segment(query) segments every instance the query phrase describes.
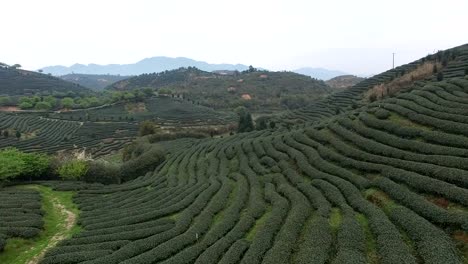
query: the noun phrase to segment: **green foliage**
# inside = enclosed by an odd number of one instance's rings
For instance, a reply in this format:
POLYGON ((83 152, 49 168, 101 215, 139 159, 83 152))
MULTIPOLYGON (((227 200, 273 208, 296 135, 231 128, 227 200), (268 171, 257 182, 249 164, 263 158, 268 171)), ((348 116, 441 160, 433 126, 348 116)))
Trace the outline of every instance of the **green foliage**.
POLYGON ((0 151, 0 164, 3 164, 0 167, 0 181, 2 181, 15 178, 20 176, 25 177, 32 178, 40 176, 46 172, 49 166, 49 158, 42 154, 28 153, 24 153, 14 148, 7 148, 0 151))
POLYGON ((25 101, 23 102, 21 102, 18 106, 22 109, 31 109, 35 106, 33 104, 25 101))
POLYGON ((375 116, 379 119, 388 119, 390 116, 391 115, 390 112, 384 109, 379 109, 375 112, 375 116))
POLYGON ((37 110, 48 110, 52 109, 52 105, 50 103, 43 101, 41 102, 37 102, 34 107, 37 110))
POLYGON ((164 95, 170 95, 174 92, 172 90, 165 88, 160 88, 162 89, 158 89, 158 93, 164 95))
POLYGON ((88 168, 85 174, 81 179, 86 182, 93 183, 112 184, 116 184, 120 183, 120 167, 117 165, 112 163, 101 161, 88 161, 88 168))
POLYGON ((12 104, 12 100, 11 97, 7 96, 0 96, 0 106, 8 106, 12 104))
POLYGON ((3 166, 0 166, 0 182, 12 178, 14 178, 20 175, 25 171, 26 165, 23 159, 23 153, 22 153, 16 149, 12 148, 8 148, 0 151, 0 162, 3 166))
POLYGON ((254 130, 254 126, 251 114, 244 108, 242 107, 237 109, 237 112, 239 116, 238 130, 238 133, 249 132, 254 130))
POLYGON ((68 97, 61 99, 61 104, 63 108, 69 108, 69 109, 73 107, 74 106, 74 102, 73 98, 68 97))
POLYGON ((151 121, 148 120, 141 122, 139 126, 139 134, 140 138, 142 136, 153 134, 155 133, 155 124, 151 121))
POLYGON ((442 72, 438 72, 437 75, 437 81, 442 81, 444 78, 444 76, 442 72))
POLYGON ((70 161, 66 161, 58 167, 57 172, 62 179, 67 180, 76 180, 80 179, 84 176, 85 176, 88 170, 88 165, 86 161, 80 160, 68 160, 70 161))
POLYGON ((162 148, 158 146, 154 146, 150 145, 141 153, 134 153, 139 151, 135 150, 133 153, 133 158, 128 160, 122 164, 121 169, 122 181, 128 181, 144 175, 147 173, 152 171, 160 164, 165 160, 165 152, 162 148))
POLYGON ((57 103, 57 99, 55 97, 51 96, 47 96, 43 98, 43 101, 49 104, 51 107, 52 108, 56 107, 57 103))
POLYGON ((267 122, 267 118, 263 117, 261 117, 256 120, 256 127, 255 125, 256 130, 263 130, 268 128, 267 122))

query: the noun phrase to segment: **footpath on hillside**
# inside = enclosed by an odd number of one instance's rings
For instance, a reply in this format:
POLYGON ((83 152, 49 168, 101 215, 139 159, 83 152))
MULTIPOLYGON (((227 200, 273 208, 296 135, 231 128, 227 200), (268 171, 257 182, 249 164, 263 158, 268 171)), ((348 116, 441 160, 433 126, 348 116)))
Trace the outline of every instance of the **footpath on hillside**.
POLYGON ((20 239, 11 239, 10 245, 6 247, 6 250, 0 256, 0 262, 3 264, 36 264, 40 262, 48 250, 56 246, 61 241, 80 231, 80 227, 76 225, 76 221, 79 211, 72 201, 73 192, 67 192, 53 191, 51 188, 39 185, 28 185, 23 187, 38 190, 42 196, 42 208, 45 212, 44 219, 44 230, 38 236, 30 240, 20 239))

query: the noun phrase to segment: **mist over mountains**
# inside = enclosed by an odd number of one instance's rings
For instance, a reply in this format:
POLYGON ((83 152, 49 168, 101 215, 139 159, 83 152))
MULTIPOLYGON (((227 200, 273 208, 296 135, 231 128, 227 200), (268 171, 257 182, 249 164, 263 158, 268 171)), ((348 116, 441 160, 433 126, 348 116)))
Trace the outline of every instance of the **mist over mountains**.
MULTIPOLYGON (((248 69, 249 65, 237 64, 211 64, 203 61, 199 61, 183 57, 172 58, 170 57, 159 56, 144 59, 134 64, 110 64, 106 65, 92 64, 75 64, 70 67, 58 65, 45 67, 41 69, 45 73, 49 73, 56 76, 61 76, 74 73, 77 74, 92 74, 101 75, 105 74, 116 75, 123 75, 127 76, 158 72, 177 69, 183 67, 195 67, 201 70, 210 72, 223 70, 230 71, 243 71, 248 69)), ((323 68, 316 68, 307 67, 294 70, 292 72, 310 76, 317 79, 326 80, 339 76, 349 74, 344 72, 335 70, 331 70, 323 68)))

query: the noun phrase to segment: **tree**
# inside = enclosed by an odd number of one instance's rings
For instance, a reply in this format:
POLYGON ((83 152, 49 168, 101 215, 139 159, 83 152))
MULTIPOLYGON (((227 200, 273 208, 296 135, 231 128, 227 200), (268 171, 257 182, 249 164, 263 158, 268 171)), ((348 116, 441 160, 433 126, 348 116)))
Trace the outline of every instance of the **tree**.
POLYGON ((158 90, 158 92, 159 94, 170 95, 172 94, 172 90, 166 88, 162 88, 158 90))
POLYGON ((30 153, 25 153, 18 150, 14 148, 7 148, 0 151, 0 164, 3 164, 0 167, 0 181, 2 181, 21 176, 26 176, 30 178, 39 176, 45 173, 49 167, 50 163, 49 159, 46 155, 42 154, 30 153))
POLYGON ((466 75, 468 75, 468 68, 465 68, 464 73, 466 75))
POLYGON ((143 136, 156 133, 155 132, 155 128, 154 123, 148 120, 144 120, 146 121, 141 122, 139 126, 139 136, 143 136))
POLYGON ((52 107, 50 103, 42 101, 43 102, 40 102, 36 103, 35 108, 37 110, 50 110, 52 107))
POLYGON ((370 102, 373 102, 377 100, 377 95, 375 93, 371 93, 373 94, 370 94, 368 99, 369 99, 370 102))
POLYGON ((7 106, 12 104, 12 102, 11 97, 7 96, 1 96, 0 99, 0 106, 7 106))
POLYGON ((24 102, 22 103, 20 103, 19 106, 21 109, 29 109, 33 108, 34 105, 32 103, 24 102))
POLYGON ((38 70, 39 73, 43 73, 43 70, 41 69, 38 70))
POLYGON ((146 87, 148 88, 143 88, 142 91, 146 96, 150 96, 153 95, 153 89, 151 88, 146 87))
POLYGON ((3 136, 6 138, 10 137, 9 136, 9 131, 8 130, 4 130, 3 132, 3 136))
POLYGON ((435 63, 433 66, 433 72, 432 70, 433 74, 434 74, 438 72, 437 66, 435 63))
POLYGON ((21 132, 17 130, 15 134, 16 138, 19 139, 21 138, 21 132))
POLYGON ((15 64, 10 67, 16 69, 23 67, 19 64, 15 64))
POLYGON ((262 130, 267 129, 267 122, 265 117, 261 117, 256 120, 256 130, 262 130))
POLYGON ((66 97, 61 100, 61 104, 63 108, 72 108, 74 104, 74 100, 73 99, 69 97, 66 97))
POLYGON ((255 72, 258 70, 255 68, 251 65, 250 64, 248 71, 248 72, 253 73, 251 72, 255 72))
POLYGON ((238 127, 238 133, 254 131, 254 126, 253 121, 251 115, 247 110, 245 107, 242 107, 238 109, 239 120, 238 127))
POLYGON ((49 96, 44 97, 43 100, 43 101, 49 103, 52 108, 56 107, 57 103, 57 99, 54 97, 49 95, 49 96))
POLYGON ((0 164, 3 164, 0 167, 0 181, 2 181, 19 176, 24 170, 26 165, 21 156, 21 153, 17 149, 13 148, 7 148, 0 151, 0 164))
POLYGON ((87 172, 88 170, 88 166, 85 160, 70 160, 61 165, 57 170, 57 172, 62 179, 67 180, 77 180, 84 176, 87 172))

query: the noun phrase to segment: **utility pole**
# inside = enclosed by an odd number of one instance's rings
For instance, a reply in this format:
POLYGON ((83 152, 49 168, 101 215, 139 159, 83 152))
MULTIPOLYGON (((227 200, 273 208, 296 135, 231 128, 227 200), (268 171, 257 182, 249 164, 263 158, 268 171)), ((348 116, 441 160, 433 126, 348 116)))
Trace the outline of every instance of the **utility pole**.
POLYGON ((394 61, 395 55, 395 53, 391 53, 393 54, 393 61, 392 66, 394 70, 394 63, 395 59, 394 61))

